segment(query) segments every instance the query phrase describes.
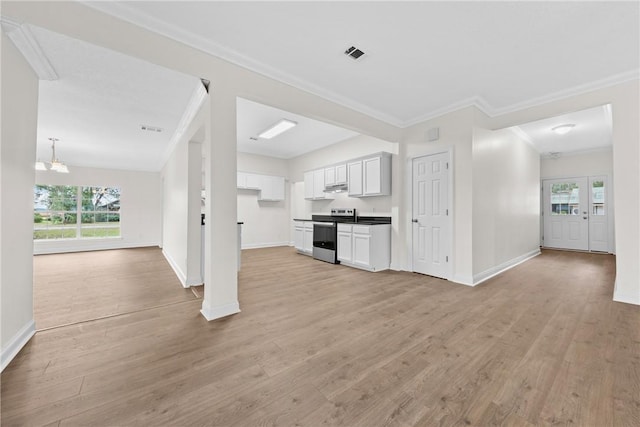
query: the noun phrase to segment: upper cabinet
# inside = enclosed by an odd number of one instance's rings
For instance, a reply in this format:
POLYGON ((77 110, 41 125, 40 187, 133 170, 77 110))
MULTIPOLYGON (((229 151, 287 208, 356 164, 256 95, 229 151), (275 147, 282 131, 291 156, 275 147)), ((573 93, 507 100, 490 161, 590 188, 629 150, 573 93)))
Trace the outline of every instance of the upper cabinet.
POLYGON ((333 197, 329 194, 324 192, 325 188, 325 168, 321 168, 313 171, 309 171, 304 173, 305 195, 305 199, 309 200, 313 200, 332 199, 333 197))
POLYGON ((285 200, 285 177, 273 176, 241 172, 237 172, 237 188, 244 189, 259 190, 258 200, 267 201, 281 201, 285 200))
POLYGON ((359 197, 382 196, 391 194, 391 155, 388 153, 380 153, 375 155, 352 161, 348 163, 348 194, 352 197, 359 197))
POLYGON ((305 189, 305 199, 314 200, 333 198, 333 193, 324 191, 326 187, 329 190, 343 191, 346 187, 349 197, 359 197, 386 196, 391 194, 391 153, 381 152, 374 154, 312 171, 308 171, 304 173, 305 189))

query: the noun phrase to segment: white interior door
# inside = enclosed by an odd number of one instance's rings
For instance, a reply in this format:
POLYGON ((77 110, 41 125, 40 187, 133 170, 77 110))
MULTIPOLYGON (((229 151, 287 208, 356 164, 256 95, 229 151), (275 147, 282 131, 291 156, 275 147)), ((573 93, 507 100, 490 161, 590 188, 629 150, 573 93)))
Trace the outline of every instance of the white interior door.
POLYGON ((608 213, 609 209, 608 192, 608 181, 606 176, 594 176, 589 178, 589 248, 592 251, 609 252, 609 218, 608 213))
POLYGON ((543 221, 544 225, 543 242, 544 247, 564 249, 583 250, 589 250, 589 204, 590 194, 587 177, 546 180, 543 181, 543 221))
POLYGON ((451 228, 448 215, 449 191, 449 152, 415 158, 412 165, 412 203, 413 271, 443 278, 449 278, 450 273, 449 260, 451 228))

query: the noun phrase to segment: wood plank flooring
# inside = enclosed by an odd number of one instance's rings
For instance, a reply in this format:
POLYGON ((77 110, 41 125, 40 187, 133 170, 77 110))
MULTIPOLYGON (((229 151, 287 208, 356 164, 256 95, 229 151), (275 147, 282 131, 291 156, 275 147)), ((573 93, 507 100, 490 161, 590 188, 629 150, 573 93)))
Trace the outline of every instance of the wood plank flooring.
MULTIPOLYGON (((612 301, 615 259, 609 255, 549 251, 474 288, 408 272, 370 273, 342 266, 323 263, 295 253, 291 248, 244 250, 239 282, 240 314, 209 323, 198 312, 201 301, 192 293, 189 299, 177 283, 174 290, 183 301, 103 319, 39 332, 2 374, 2 425, 289 426, 390 426, 509 425, 640 426, 640 308, 612 301)), ((144 277, 145 287, 165 278, 144 277)))
POLYGON ((34 257, 34 317, 37 329, 43 329, 105 317, 195 299, 193 292, 188 289, 182 289, 180 282, 158 248, 142 248, 61 254, 39 255, 34 257))

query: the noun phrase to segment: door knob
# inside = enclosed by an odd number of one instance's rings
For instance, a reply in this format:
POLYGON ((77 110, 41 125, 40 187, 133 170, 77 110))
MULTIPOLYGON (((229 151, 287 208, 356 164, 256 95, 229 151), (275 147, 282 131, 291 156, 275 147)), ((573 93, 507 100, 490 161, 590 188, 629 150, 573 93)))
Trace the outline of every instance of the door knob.
POLYGON ((418 219, 415 218, 413 219, 412 220, 413 223, 418 223, 418 219))
POLYGON ((588 219, 588 217, 587 216, 583 216, 583 219, 588 219))

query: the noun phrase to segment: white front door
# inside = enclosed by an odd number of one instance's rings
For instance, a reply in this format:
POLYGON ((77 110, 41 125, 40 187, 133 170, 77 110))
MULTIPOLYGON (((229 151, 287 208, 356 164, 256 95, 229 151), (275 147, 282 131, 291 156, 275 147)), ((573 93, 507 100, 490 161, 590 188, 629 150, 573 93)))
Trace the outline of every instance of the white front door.
POLYGON ((581 250, 589 250, 589 214, 588 210, 590 195, 587 177, 546 180, 543 181, 543 230, 543 246, 550 248, 581 250))
POLYGON ((446 152, 413 159, 412 170, 412 203, 413 271, 442 278, 449 278, 450 272, 449 264, 451 228, 448 209, 449 199, 449 172, 450 154, 446 152))

